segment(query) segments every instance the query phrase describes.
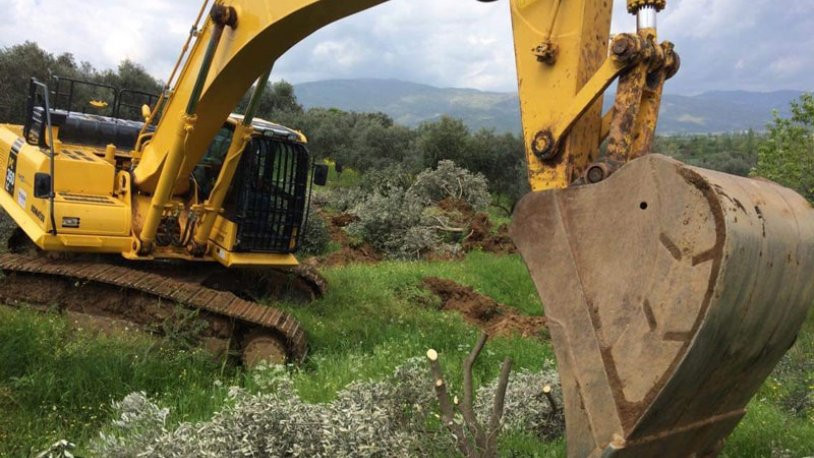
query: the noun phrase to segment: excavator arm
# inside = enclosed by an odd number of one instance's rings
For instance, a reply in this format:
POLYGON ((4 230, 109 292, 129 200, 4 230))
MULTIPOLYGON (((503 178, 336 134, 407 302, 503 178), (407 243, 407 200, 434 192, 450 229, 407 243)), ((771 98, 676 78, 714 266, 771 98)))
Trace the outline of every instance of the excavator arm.
MULTIPOLYGON (((638 17, 638 30, 610 38, 612 3, 606 0, 510 0, 524 136, 532 192, 517 207, 511 231, 543 300, 558 360, 565 396, 569 457, 713 456, 744 414, 746 404, 794 340, 814 295, 814 211, 802 197, 771 182, 736 177, 691 167, 650 152, 657 123, 663 85, 680 67, 671 42, 657 42, 656 13, 665 7, 665 0, 628 0, 628 9, 638 17), (618 79, 615 103, 609 113, 601 113, 605 90, 618 79)), ((148 255, 168 200, 186 190, 188 176, 241 96, 290 47, 327 24, 376 5, 385 0, 221 0, 215 4, 165 106, 156 133, 144 137, 133 177, 138 192, 152 196, 137 238, 148 255)), ((251 131, 250 125, 236 131, 228 157, 235 164, 251 131)), ((204 221, 221 210, 216 192, 202 209, 204 221)), ((204 249, 212 224, 201 224, 195 242, 204 249)), ((229 184, 235 167, 224 166, 219 182, 229 184)))

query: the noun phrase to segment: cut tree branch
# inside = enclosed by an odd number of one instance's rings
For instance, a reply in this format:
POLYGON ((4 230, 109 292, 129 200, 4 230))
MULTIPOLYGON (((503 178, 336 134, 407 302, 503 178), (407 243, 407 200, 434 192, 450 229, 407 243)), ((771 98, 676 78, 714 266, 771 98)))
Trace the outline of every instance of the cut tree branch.
POLYGON ((503 362, 494 400, 492 414, 490 421, 488 432, 487 449, 486 456, 497 456, 497 438, 502 428, 501 420, 504 412, 505 398, 512 366, 512 359, 508 357, 503 362))
POLYGON ((450 400, 440 363, 437 351, 431 349, 427 351, 427 357, 429 361, 434 381, 434 387, 437 399, 438 399, 441 412, 441 418, 443 425, 449 429, 455 436, 460 450, 467 455, 469 455, 469 448, 463 428, 460 424, 456 424, 454 418, 454 408, 453 404, 450 400))
POLYGON ((511 358, 507 358, 503 361, 487 432, 481 425, 473 408, 474 395, 473 378, 472 374, 474 363, 479 356, 488 338, 488 334, 483 331, 471 352, 464 361, 462 366, 464 395, 463 401, 459 406, 456 397, 455 402, 451 404, 438 358, 438 353, 434 350, 428 350, 427 355, 434 380, 434 389, 440 405, 442 422, 456 438, 458 448, 467 458, 492 458, 497 457, 497 450, 498 438, 502 425, 501 421, 504 411, 505 399, 512 363, 511 358), (463 424, 455 422, 455 405, 460 409, 464 419, 463 424))
POLYGON ((465 360, 463 366, 464 397, 461 409, 464 419, 471 431, 475 432, 476 442, 481 443, 484 437, 483 430, 477 419, 473 409, 473 388, 472 371, 474 363, 480 354, 488 338, 488 333, 482 332, 475 346, 465 360))

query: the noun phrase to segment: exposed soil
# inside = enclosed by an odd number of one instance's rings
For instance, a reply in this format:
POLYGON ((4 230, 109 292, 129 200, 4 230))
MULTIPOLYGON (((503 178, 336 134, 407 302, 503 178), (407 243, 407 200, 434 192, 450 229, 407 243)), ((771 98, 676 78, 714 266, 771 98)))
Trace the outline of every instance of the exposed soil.
POLYGON ((341 266, 353 263, 375 263, 382 260, 382 256, 370 245, 366 243, 358 247, 343 246, 340 250, 318 258, 316 264, 320 266, 341 266))
POLYGON ((341 246, 340 250, 320 257, 312 258, 306 262, 316 267, 323 266, 341 266, 356 263, 375 263, 380 261, 384 258, 377 250, 367 243, 357 246, 353 246, 344 228, 359 219, 356 215, 345 213, 333 215, 325 214, 331 240, 341 246))
POLYGON ((135 323, 106 316, 94 315, 70 310, 66 310, 64 314, 66 320, 70 328, 79 331, 88 331, 96 335, 113 336, 121 336, 134 333, 150 336, 152 334, 145 332, 135 323))
POLYGON ((440 309, 457 311, 469 322, 476 325, 485 331, 491 336, 518 334, 525 337, 534 337, 541 338, 545 335, 546 323, 545 317, 523 315, 515 309, 498 303, 492 299, 476 292, 470 287, 464 286, 450 280, 433 277, 423 279, 423 286, 441 298, 442 302, 440 309))
POLYGON ((466 251, 470 251, 477 249, 487 252, 499 254, 510 254, 518 252, 516 247, 509 236, 508 226, 504 224, 499 227, 496 233, 493 232, 491 222, 488 215, 484 213, 476 213, 470 223, 471 233, 463 242, 463 246, 466 251))
POLYGON ((358 216, 348 213, 341 213, 331 217, 331 225, 338 228, 342 228, 346 227, 352 223, 359 220, 358 216))
POLYGON ((480 250, 491 253, 500 254, 509 254, 518 252, 508 233, 508 226, 503 224, 495 232, 488 214, 481 212, 475 212, 469 204, 459 199, 446 198, 436 205, 452 217, 460 215, 459 224, 468 226, 470 231, 461 244, 465 251, 480 250))
POLYGON ((447 197, 436 204, 438 207, 446 212, 457 212, 468 219, 470 219, 475 213, 471 206, 465 201, 461 199, 455 199, 451 197, 447 197))

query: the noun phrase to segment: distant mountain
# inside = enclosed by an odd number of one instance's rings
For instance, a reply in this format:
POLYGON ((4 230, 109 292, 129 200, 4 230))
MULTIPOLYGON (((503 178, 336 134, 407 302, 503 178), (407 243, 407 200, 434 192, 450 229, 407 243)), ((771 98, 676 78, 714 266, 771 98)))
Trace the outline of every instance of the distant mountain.
MULTIPOLYGON (((460 118, 471 128, 492 128, 502 132, 520 132, 519 97, 514 93, 487 92, 472 89, 442 88, 396 80, 369 79, 319 81, 295 85, 295 92, 300 102, 307 108, 322 107, 364 112, 383 111, 401 124, 415 126, 423 122, 435 120, 444 115, 460 118)), ((739 91, 715 91, 694 96, 668 95, 664 96, 659 132, 663 134, 717 133, 751 129, 763 130, 772 117, 773 109, 787 115, 789 102, 799 97, 802 91, 781 91, 766 93, 739 91)), ((605 103, 607 108, 613 103, 609 98, 605 103)))

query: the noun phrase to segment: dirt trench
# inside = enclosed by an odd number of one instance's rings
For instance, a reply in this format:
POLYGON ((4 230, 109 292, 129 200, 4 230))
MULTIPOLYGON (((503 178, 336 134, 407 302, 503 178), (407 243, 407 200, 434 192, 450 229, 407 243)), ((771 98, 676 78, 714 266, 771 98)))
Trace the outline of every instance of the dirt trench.
POLYGON ((428 277, 423 280, 424 287, 438 296, 442 301, 440 309, 447 311, 454 311, 461 314, 467 322, 474 324, 492 336, 505 336, 514 334, 525 337, 546 338, 546 317, 524 315, 515 309, 497 302, 487 296, 477 293, 473 288, 461 285, 451 280, 434 277, 428 277))

